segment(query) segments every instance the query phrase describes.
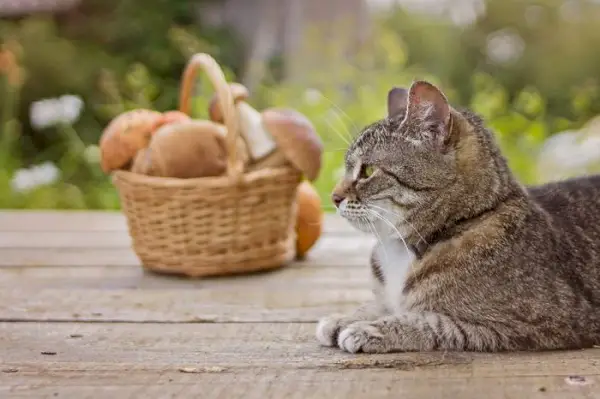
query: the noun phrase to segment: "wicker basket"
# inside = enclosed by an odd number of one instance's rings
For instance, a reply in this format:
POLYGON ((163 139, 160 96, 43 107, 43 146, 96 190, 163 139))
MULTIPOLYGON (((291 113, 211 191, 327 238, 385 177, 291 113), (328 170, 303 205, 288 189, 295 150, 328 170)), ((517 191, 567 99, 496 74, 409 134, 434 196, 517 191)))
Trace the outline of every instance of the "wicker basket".
POLYGON ((234 274, 277 268, 293 259, 295 252, 296 189, 301 180, 301 173, 291 167, 271 168, 245 173, 236 153, 236 140, 238 133, 237 115, 229 88, 221 69, 212 57, 206 54, 197 54, 190 61, 184 72, 181 90, 180 111, 189 114, 191 92, 197 71, 201 69, 207 74, 218 95, 228 131, 227 138, 228 155, 226 176, 188 179, 152 177, 119 170, 113 174, 113 181, 119 193, 123 212, 126 216, 134 250, 146 269, 164 273, 182 274, 194 277, 234 274))

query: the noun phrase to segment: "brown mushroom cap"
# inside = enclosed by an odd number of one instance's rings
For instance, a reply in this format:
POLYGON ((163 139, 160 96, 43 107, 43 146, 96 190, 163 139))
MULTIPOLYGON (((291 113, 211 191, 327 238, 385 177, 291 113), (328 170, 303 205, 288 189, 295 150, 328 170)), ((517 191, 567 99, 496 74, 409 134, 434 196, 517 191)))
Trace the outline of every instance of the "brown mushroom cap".
POLYGON ((162 125, 170 123, 179 122, 189 121, 193 119, 192 118, 186 114, 180 111, 176 110, 171 110, 173 111, 167 111, 162 114, 161 126, 162 125))
POLYGON ((273 137, 279 150, 283 153, 293 166, 300 170, 305 175, 308 180, 312 181, 317 178, 321 167, 321 157, 323 150, 323 145, 311 122, 302 114, 292 109, 282 108, 271 108, 262 112, 262 121, 265 128, 273 137))
POLYGON ((157 176, 179 178, 189 178, 219 176, 226 172, 226 155, 225 132, 226 128, 222 125, 207 120, 190 120, 192 121, 177 122, 165 125, 156 131, 147 149, 146 153, 135 159, 142 164, 135 170, 148 171, 145 173, 157 176))
POLYGON ((146 147, 150 139, 152 132, 160 125, 162 117, 160 112, 144 109, 138 109, 123 113, 112 120, 104 130, 100 139, 99 144, 101 152, 101 167, 105 173, 122 168, 129 164, 140 149, 146 147))
MULTIPOLYGON (((229 85, 233 98, 234 104, 240 101, 246 101, 249 97, 249 92, 247 88, 243 85, 239 83, 229 83, 229 85)), ((223 123, 223 116, 220 104, 218 100, 218 96, 215 94, 212 98, 209 107, 209 119, 215 122, 223 123)))

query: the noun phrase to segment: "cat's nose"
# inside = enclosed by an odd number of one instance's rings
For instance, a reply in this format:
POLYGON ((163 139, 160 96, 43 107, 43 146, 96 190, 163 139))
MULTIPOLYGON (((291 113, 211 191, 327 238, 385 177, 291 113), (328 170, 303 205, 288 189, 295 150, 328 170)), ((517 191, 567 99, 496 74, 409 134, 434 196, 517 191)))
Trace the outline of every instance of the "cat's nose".
POLYGON ((332 201, 336 207, 336 208, 339 207, 340 203, 346 198, 338 194, 333 193, 332 196, 332 201))

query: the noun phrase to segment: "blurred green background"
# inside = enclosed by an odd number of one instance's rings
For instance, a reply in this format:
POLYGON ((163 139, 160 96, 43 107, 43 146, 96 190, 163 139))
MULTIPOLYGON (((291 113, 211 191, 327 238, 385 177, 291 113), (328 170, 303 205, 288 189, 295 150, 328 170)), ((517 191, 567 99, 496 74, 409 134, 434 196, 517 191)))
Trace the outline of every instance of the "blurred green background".
MULTIPOLYGON (((44 10, 28 9, 21 0, 0 0, 0 141, 0 208, 119 209, 118 196, 108 177, 100 171, 97 143, 102 130, 111 119, 123 111, 141 107, 163 111, 176 109, 180 75, 189 57, 196 52, 208 52, 222 65, 231 81, 241 81, 251 89, 250 103, 259 110, 273 106, 296 108, 311 120, 325 143, 324 166, 315 184, 328 208, 330 190, 341 171, 344 148, 361 127, 384 116, 387 91, 394 85, 409 85, 413 79, 427 79, 441 86, 455 106, 468 106, 483 116, 495 133, 514 171, 526 185, 600 170, 600 128, 593 118, 600 113, 600 28, 600 1, 583 0, 363 1, 306 1, 304 10, 295 2, 244 1, 209 0, 90 0, 51 2, 44 10)), ((207 105, 213 90, 205 79, 200 79, 193 117, 207 118, 207 105)))

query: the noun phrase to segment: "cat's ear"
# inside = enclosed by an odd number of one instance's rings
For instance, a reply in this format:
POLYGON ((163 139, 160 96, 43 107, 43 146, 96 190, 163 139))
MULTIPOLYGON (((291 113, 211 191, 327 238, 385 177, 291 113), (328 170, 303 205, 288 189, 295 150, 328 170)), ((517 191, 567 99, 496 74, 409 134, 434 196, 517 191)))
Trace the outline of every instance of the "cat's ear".
POLYGON ((445 95, 434 85, 425 81, 416 81, 411 85, 408 95, 408 99, 407 114, 405 120, 421 121, 422 125, 421 134, 425 135, 439 143, 445 142, 449 135, 451 115, 449 104, 445 95))
POLYGON ((388 117, 392 118, 406 112, 408 101, 408 92, 405 88, 395 87, 390 90, 388 94, 387 101, 388 117))

